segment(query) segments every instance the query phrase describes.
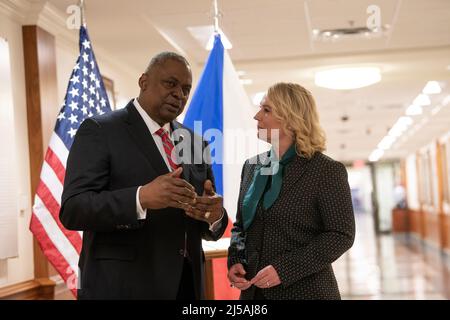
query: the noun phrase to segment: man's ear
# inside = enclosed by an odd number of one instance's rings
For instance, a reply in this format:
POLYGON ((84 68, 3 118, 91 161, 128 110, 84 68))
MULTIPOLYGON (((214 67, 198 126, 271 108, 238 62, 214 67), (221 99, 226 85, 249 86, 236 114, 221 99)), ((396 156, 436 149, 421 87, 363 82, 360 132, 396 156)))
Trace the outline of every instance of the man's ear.
POLYGON ((144 91, 146 90, 148 83, 148 75, 145 73, 143 73, 140 77, 138 83, 141 90, 144 91))

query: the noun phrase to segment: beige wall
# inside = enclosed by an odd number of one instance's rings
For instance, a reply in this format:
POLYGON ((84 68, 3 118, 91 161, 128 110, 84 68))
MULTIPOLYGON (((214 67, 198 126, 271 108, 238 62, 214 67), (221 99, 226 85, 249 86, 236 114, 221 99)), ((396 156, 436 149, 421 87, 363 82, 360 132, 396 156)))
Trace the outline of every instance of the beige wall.
POLYGON ((15 283, 32 279, 34 277, 32 241, 32 237, 28 229, 31 211, 30 182, 28 147, 25 83, 22 38, 22 28, 21 24, 15 21, 2 12, 0 12, 0 36, 6 38, 8 42, 10 50, 11 68, 12 92, 14 111, 14 120, 16 152, 16 168, 11 168, 17 172, 17 180, 16 184, 17 188, 17 202, 25 205, 24 211, 20 213, 20 208, 17 208, 18 220, 18 257, 9 259, 1 262, 0 273, 0 286, 4 286, 15 283))

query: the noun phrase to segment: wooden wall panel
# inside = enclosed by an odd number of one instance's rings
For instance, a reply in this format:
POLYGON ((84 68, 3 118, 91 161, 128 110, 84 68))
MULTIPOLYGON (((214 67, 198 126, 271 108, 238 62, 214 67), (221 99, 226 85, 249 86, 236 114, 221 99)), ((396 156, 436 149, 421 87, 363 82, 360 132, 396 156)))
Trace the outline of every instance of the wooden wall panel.
MULTIPOLYGON (((22 26, 24 55, 27 113, 28 134, 30 162, 31 196, 32 202, 34 201, 34 197, 39 181, 44 154, 44 129, 45 131, 45 138, 48 140, 49 136, 48 132, 54 128, 49 128, 48 116, 45 112, 45 106, 54 106, 57 102, 57 88, 56 65, 55 41, 53 36, 37 26, 22 26)), ((35 279, 42 279, 37 283, 47 283, 48 277, 54 274, 54 269, 50 267, 37 242, 34 239, 34 255, 35 279)), ((45 146, 49 142, 45 141, 45 146)), ((52 122, 54 126, 54 118, 52 122)))
POLYGON ((44 278, 40 278, 42 279, 37 279, 23 282, 6 287, 0 288, 0 300, 52 300, 54 296, 54 282, 44 278))
POLYGON ((409 214, 410 220, 409 218, 410 224, 410 231, 419 235, 421 234, 421 213, 420 211, 410 210, 409 214))
POLYGON ((439 247, 440 247, 441 243, 441 241, 440 234, 441 236, 440 228, 440 224, 439 215, 435 213, 431 213, 425 212, 423 214, 425 227, 426 229, 426 233, 423 238, 433 243, 439 247))
POLYGON ((393 232, 409 232, 410 230, 410 222, 409 211, 405 209, 393 209, 392 214, 392 228, 393 232))
POLYGON ((439 216, 440 218, 440 223, 442 232, 441 237, 441 242, 442 248, 450 250, 450 216, 448 215, 443 215, 443 214, 439 216))

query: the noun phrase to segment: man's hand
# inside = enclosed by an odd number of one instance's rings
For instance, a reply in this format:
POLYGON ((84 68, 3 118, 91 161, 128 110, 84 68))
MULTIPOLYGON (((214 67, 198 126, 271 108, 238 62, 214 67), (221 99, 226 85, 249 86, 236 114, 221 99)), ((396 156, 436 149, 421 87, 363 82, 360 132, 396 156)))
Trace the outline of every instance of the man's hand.
POLYGON ((160 176, 149 183, 141 187, 139 191, 139 198, 142 208, 147 209, 160 209, 168 207, 180 208, 186 211, 192 209, 192 205, 195 204, 197 196, 194 187, 186 181, 180 178, 182 168, 180 167, 173 172, 160 176))
POLYGON ((197 198, 191 209, 186 210, 186 214, 192 218, 198 220, 207 222, 211 224, 219 220, 223 214, 223 198, 214 192, 211 180, 206 180, 204 184, 204 191, 202 196, 197 198))
POLYGON ((254 278, 250 280, 250 283, 260 288, 268 288, 273 287, 278 285, 282 282, 281 281, 276 270, 275 269, 272 265, 269 265, 259 271, 254 278))
POLYGON ((241 263, 237 263, 232 266, 229 270, 228 275, 227 275, 230 282, 231 287, 235 287, 241 290, 245 290, 249 288, 251 286, 251 282, 245 279, 244 275, 245 276, 246 272, 242 264, 241 263))

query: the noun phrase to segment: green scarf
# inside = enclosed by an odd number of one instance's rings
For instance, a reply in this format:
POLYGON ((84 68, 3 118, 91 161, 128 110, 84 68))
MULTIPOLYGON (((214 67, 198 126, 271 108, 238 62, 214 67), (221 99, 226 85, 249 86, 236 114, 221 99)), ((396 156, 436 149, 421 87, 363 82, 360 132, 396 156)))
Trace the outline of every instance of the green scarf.
POLYGON ((244 231, 251 225, 255 215, 257 206, 262 196, 263 198, 263 208, 266 210, 271 207, 278 197, 281 189, 285 166, 294 159, 296 154, 294 143, 285 153, 279 162, 273 147, 270 151, 269 158, 269 163, 256 168, 252 182, 243 200, 243 210, 242 215, 243 217, 244 231), (264 194, 264 192, 268 186, 269 176, 272 176, 270 187, 264 194))

